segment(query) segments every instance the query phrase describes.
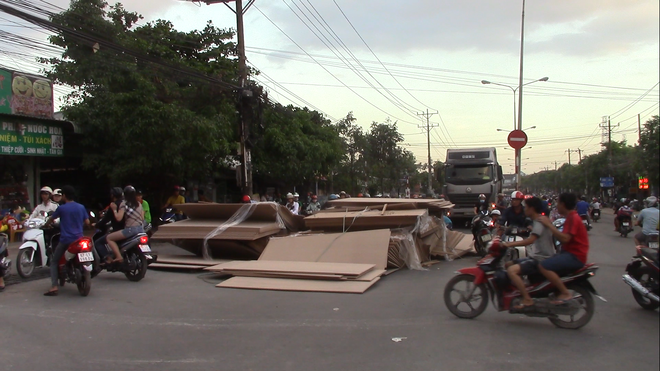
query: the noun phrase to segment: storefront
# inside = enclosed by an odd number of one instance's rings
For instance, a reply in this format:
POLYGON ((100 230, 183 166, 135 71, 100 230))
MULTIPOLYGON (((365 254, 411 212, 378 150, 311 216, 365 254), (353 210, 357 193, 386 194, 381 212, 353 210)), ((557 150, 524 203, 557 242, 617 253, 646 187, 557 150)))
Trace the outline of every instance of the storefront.
POLYGON ((50 161, 69 158, 76 156, 67 146, 67 142, 74 139, 74 129, 71 123, 54 119, 53 107, 52 83, 44 78, 13 71, 0 70, 0 210, 4 211, 16 205, 31 209, 38 203, 39 191, 41 187, 41 165, 50 161))

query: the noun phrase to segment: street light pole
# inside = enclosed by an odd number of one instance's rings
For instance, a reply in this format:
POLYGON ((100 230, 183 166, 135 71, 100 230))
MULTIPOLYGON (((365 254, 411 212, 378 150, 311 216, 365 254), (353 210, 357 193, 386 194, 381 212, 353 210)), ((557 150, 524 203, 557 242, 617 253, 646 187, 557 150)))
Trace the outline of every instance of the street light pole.
MULTIPOLYGON (((523 90, 523 66, 524 44, 524 26, 525 4, 525 0, 523 0, 522 5, 521 33, 520 60, 520 64, 518 94, 519 99, 518 106, 518 130, 522 130, 522 112, 523 90)), ((521 149, 516 149, 516 189, 519 190, 521 181, 520 177, 521 169, 521 149)))

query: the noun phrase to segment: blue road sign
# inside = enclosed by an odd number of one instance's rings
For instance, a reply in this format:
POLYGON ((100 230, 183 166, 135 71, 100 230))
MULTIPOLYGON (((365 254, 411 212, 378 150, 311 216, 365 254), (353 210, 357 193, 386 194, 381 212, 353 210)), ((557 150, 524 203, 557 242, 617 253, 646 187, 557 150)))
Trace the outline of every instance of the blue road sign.
POLYGON ((603 188, 610 188, 614 187, 614 178, 612 177, 601 177, 600 180, 600 186, 603 188))

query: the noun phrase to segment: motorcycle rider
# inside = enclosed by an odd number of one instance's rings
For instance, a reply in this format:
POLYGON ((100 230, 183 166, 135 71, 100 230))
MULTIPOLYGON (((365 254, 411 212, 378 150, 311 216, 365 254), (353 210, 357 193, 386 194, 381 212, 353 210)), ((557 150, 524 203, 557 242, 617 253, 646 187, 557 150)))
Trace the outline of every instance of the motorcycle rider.
POLYGON ((600 203, 596 197, 594 197, 591 204, 590 203, 591 215, 592 219, 593 217, 593 216, 596 210, 600 213, 601 204, 600 203))
POLYGON ((286 198, 287 198, 287 202, 286 207, 295 215, 299 215, 299 205, 298 203, 294 201, 294 197, 292 193, 287 193, 286 198))
MULTIPOLYGON (((94 225, 100 230, 104 230, 109 222, 114 232, 124 229, 124 220, 116 220, 116 219, 111 211, 110 205, 107 206, 106 211, 101 220, 94 225)), ((111 204, 115 204, 117 208, 122 204, 124 195, 123 190, 119 187, 113 187, 111 190, 111 204)))
POLYGON ((498 196, 495 208, 501 212, 499 213, 503 213, 506 209, 507 207, 507 203, 505 199, 504 198, 505 195, 503 193, 499 193, 498 196))
POLYGON ((144 211, 140 203, 138 202, 135 188, 131 186, 126 186, 124 190, 125 201, 122 202, 118 208, 114 202, 110 206, 111 212, 117 221, 124 220, 125 228, 121 230, 116 230, 106 237, 108 245, 113 251, 115 258, 113 262, 123 263, 123 258, 120 253, 117 241, 127 239, 140 233, 144 233, 144 211))
POLYGON ((539 271, 561 292, 551 304, 563 304, 572 299, 573 297, 571 293, 566 287, 560 277, 561 274, 566 274, 579 270, 586 264, 589 248, 589 241, 587 231, 578 214, 575 210, 577 198, 575 194, 571 193, 564 193, 560 195, 557 207, 560 213, 566 218, 562 232, 558 230, 547 217, 542 216, 537 219, 551 230, 553 236, 562 243, 562 249, 560 253, 544 260, 539 265, 539 271))
POLYGON ((55 219, 60 218, 60 240, 57 246, 53 250, 50 262, 51 288, 43 295, 47 296, 58 296, 58 284, 59 262, 70 244, 76 241, 83 236, 83 227, 90 225, 88 215, 85 207, 74 201, 76 196, 74 188, 67 185, 62 188, 63 196, 65 204, 55 210, 46 223, 46 227, 52 224, 55 219))
POLYGON ((498 225, 501 214, 500 210, 496 210, 498 209, 491 211, 491 217, 493 225, 496 226, 498 225))
POLYGON ((306 210, 307 214, 311 215, 312 214, 321 210, 321 205, 316 194, 315 196, 315 194, 311 196, 311 201, 307 207, 306 210))
POLYGON ((138 202, 142 207, 144 211, 144 220, 145 224, 150 224, 152 220, 151 216, 149 203, 143 198, 143 194, 141 190, 136 190, 136 197, 138 202))
POLYGON ((542 200, 536 197, 525 200, 525 214, 534 221, 532 231, 529 237, 521 241, 500 243, 500 246, 507 247, 528 246, 533 244, 533 249, 529 257, 522 259, 517 259, 514 264, 508 267, 507 274, 511 282, 521 293, 523 299, 519 305, 513 308, 518 310, 535 305, 525 288, 525 284, 521 277, 523 275, 528 276, 539 272, 538 263, 554 255, 555 250, 552 232, 541 223, 538 219, 542 216, 543 208, 542 200))
POLYGON ((480 194, 479 197, 479 201, 475 204, 474 211, 475 215, 479 215, 481 211, 485 211, 488 212, 489 210, 489 205, 486 201, 486 197, 485 194, 480 194))
POLYGON ((660 211, 657 204, 658 200, 655 196, 651 196, 646 199, 647 207, 640 212, 638 216, 637 226, 642 226, 642 231, 634 236, 635 245, 643 245, 648 246, 648 236, 653 233, 658 233, 657 228, 660 216, 660 211))
POLYGON ((51 200, 53 192, 51 188, 47 186, 43 186, 40 191, 41 202, 34 210, 30 216, 30 218, 37 218, 46 219, 46 217, 42 216, 42 211, 44 216, 56 211, 59 205, 51 200))
POLYGON ((586 219, 589 225, 591 224, 590 216, 590 206, 588 202, 587 203, 586 198, 584 195, 580 197, 580 201, 577 203, 576 208, 577 212, 580 217, 586 217, 586 219))
POLYGON ((629 200, 625 199, 624 198, 623 205, 616 212, 616 217, 614 220, 615 229, 613 230, 618 232, 621 224, 625 219, 631 219, 633 212, 633 211, 629 206, 629 200))
POLYGON ((54 202, 58 204, 60 206, 64 204, 64 202, 62 199, 62 190, 60 189, 55 189, 54 191, 53 189, 53 194, 52 198, 54 202))
POLYGON ((175 186, 172 194, 167 200, 163 209, 164 211, 168 208, 173 208, 175 213, 175 220, 178 221, 184 219, 183 212, 176 209, 176 205, 182 204, 186 204, 185 198, 180 194, 180 190, 179 186, 175 186))
MULTIPOLYGON (((511 206, 506 209, 499 221, 500 226, 517 226, 522 228, 531 227, 524 212, 522 202, 524 199, 524 194, 519 191, 514 191, 511 196, 511 206)), ((504 232, 504 228, 500 228, 500 235, 504 232)))

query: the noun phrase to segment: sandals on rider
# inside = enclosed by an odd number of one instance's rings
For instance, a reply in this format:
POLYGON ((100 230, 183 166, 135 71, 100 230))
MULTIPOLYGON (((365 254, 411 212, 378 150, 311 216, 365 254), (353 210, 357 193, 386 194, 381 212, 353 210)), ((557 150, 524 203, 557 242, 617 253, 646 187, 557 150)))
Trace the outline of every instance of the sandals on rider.
POLYGON ((43 294, 45 296, 56 296, 58 295, 58 291, 57 289, 55 290, 50 290, 43 294))
POLYGON ((536 304, 535 300, 532 304, 527 305, 522 303, 522 302, 515 306, 511 307, 510 312, 515 313, 523 313, 534 309, 536 305, 536 304))

